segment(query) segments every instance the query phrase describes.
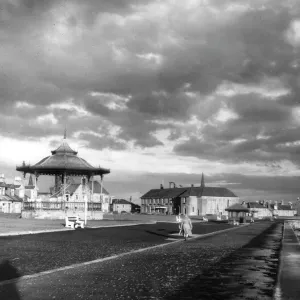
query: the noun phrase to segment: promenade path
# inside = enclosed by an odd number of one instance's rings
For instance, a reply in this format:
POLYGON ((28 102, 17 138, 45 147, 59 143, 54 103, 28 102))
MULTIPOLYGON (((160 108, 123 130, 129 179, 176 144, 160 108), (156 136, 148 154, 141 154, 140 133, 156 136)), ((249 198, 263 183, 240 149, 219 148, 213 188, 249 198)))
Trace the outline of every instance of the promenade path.
POLYGON ((282 223, 260 222, 209 237, 173 243, 136 253, 130 253, 113 259, 91 264, 85 264, 75 267, 40 276, 20 279, 17 285, 22 300, 49 299, 272 299, 274 289, 277 276, 277 270, 282 228, 282 223))
POLYGON ((284 235, 283 237, 281 254, 280 258, 281 262, 281 266, 279 276, 279 282, 276 293, 275 300, 296 300, 300 299, 300 246, 299 241, 292 228, 288 222, 286 222, 284 228, 284 235))

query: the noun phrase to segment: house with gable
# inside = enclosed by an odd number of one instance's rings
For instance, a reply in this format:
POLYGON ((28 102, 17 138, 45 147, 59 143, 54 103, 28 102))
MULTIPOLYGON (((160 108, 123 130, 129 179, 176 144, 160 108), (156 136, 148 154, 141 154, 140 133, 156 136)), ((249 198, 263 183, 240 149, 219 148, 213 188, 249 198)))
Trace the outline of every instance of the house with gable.
MULTIPOLYGON (((65 191, 65 200, 70 203, 70 206, 75 206, 78 208, 84 208, 85 198, 87 198, 88 203, 96 203, 101 204, 101 209, 104 213, 109 211, 109 206, 111 203, 112 198, 103 186, 101 190, 101 184, 99 181, 95 181, 86 183, 85 179, 83 177, 80 183, 76 183, 71 178, 67 183, 65 191)), ((64 193, 63 188, 64 190, 63 184, 56 193, 50 194, 50 202, 62 202, 64 193)), ((50 190, 53 191, 52 187, 50 190)))
POLYGON ((4 213, 21 213, 23 199, 19 196, 19 193, 21 185, 17 182, 15 181, 19 178, 16 178, 14 183, 10 184, 6 183, 5 180, 4 174, 0 174, 0 211, 4 213))
POLYGON ((191 187, 177 187, 174 182, 169 182, 169 188, 165 188, 161 185, 160 189, 152 189, 141 197, 141 213, 179 214, 182 213, 192 216, 200 216, 213 215, 221 217, 229 214, 225 209, 234 204, 239 203, 239 198, 233 192, 226 188, 222 187, 205 187, 204 176, 202 173, 201 185, 197 186, 191 185, 191 187))

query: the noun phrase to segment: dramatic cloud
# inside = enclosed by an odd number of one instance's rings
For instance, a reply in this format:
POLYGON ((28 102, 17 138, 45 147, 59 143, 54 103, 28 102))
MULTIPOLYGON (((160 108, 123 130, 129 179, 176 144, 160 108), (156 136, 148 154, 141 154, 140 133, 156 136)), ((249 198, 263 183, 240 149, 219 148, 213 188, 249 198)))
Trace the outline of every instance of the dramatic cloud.
MULTIPOLYGON (((299 72, 300 64, 300 4, 296 1, 265 0, 221 1, 212 0, 162 1, 149 0, 139 1, 56 0, 50 1, 38 0, 3 0, 0 4, 0 137, 2 141, 0 162, 3 167, 12 152, 9 145, 23 145, 25 151, 34 151, 34 143, 45 142, 45 147, 57 145, 66 126, 69 140, 77 147, 84 147, 93 161, 106 151, 110 151, 113 167, 143 172, 149 171, 157 174, 173 172, 195 174, 199 172, 236 174, 236 169, 248 176, 261 175, 295 175, 299 166, 300 86, 299 72)), ((10 162, 33 158, 35 156, 26 152, 17 154, 10 162)))

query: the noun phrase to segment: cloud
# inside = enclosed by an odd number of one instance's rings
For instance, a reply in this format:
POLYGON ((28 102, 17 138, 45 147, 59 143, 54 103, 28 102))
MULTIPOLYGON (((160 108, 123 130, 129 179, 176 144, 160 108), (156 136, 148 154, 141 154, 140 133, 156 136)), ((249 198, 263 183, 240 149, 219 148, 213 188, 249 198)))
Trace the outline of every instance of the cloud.
POLYGON ((262 168, 265 176, 269 169, 276 174, 283 172, 293 173, 298 166, 300 93, 299 69, 300 65, 299 38, 299 18, 300 6, 298 1, 254 0, 161 1, 150 0, 138 1, 63 1, 3 0, 0 5, 1 26, 0 31, 0 100, 1 104, 0 119, 1 137, 21 142, 26 141, 39 143, 43 138, 46 143, 59 140, 66 125, 69 138, 95 151, 111 151, 116 155, 136 153, 143 164, 149 166, 154 163, 161 165, 168 161, 167 167, 173 170, 175 164, 188 167, 182 168, 190 173, 192 163, 198 171, 199 163, 220 173, 227 167, 234 174, 236 168, 243 166, 243 172, 250 174, 262 168), (150 162, 144 153, 150 153, 149 157, 156 157, 150 162))

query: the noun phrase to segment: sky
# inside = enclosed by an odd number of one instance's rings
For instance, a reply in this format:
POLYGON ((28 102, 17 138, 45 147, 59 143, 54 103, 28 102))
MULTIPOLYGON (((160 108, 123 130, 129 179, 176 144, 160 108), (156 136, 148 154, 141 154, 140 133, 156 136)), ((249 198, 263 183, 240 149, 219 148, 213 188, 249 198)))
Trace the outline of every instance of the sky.
MULTIPOLYGON (((182 186, 200 185, 201 173, 205 174, 206 185, 227 187, 244 200, 255 201, 263 199, 294 201, 300 196, 300 75, 300 2, 296 0, 221 0, 166 0, 162 1, 142 0, 63 0, 0 0, 0 171, 10 180, 19 175, 15 170, 16 166, 24 161, 33 164, 45 157, 62 142, 65 126, 70 146, 79 151, 78 155, 94 165, 111 169, 111 174, 104 176, 104 185, 114 197, 138 199, 151 188, 158 188, 162 182, 166 188, 171 180, 182 186)), ((47 189, 52 179, 39 177, 40 190, 47 189)))

